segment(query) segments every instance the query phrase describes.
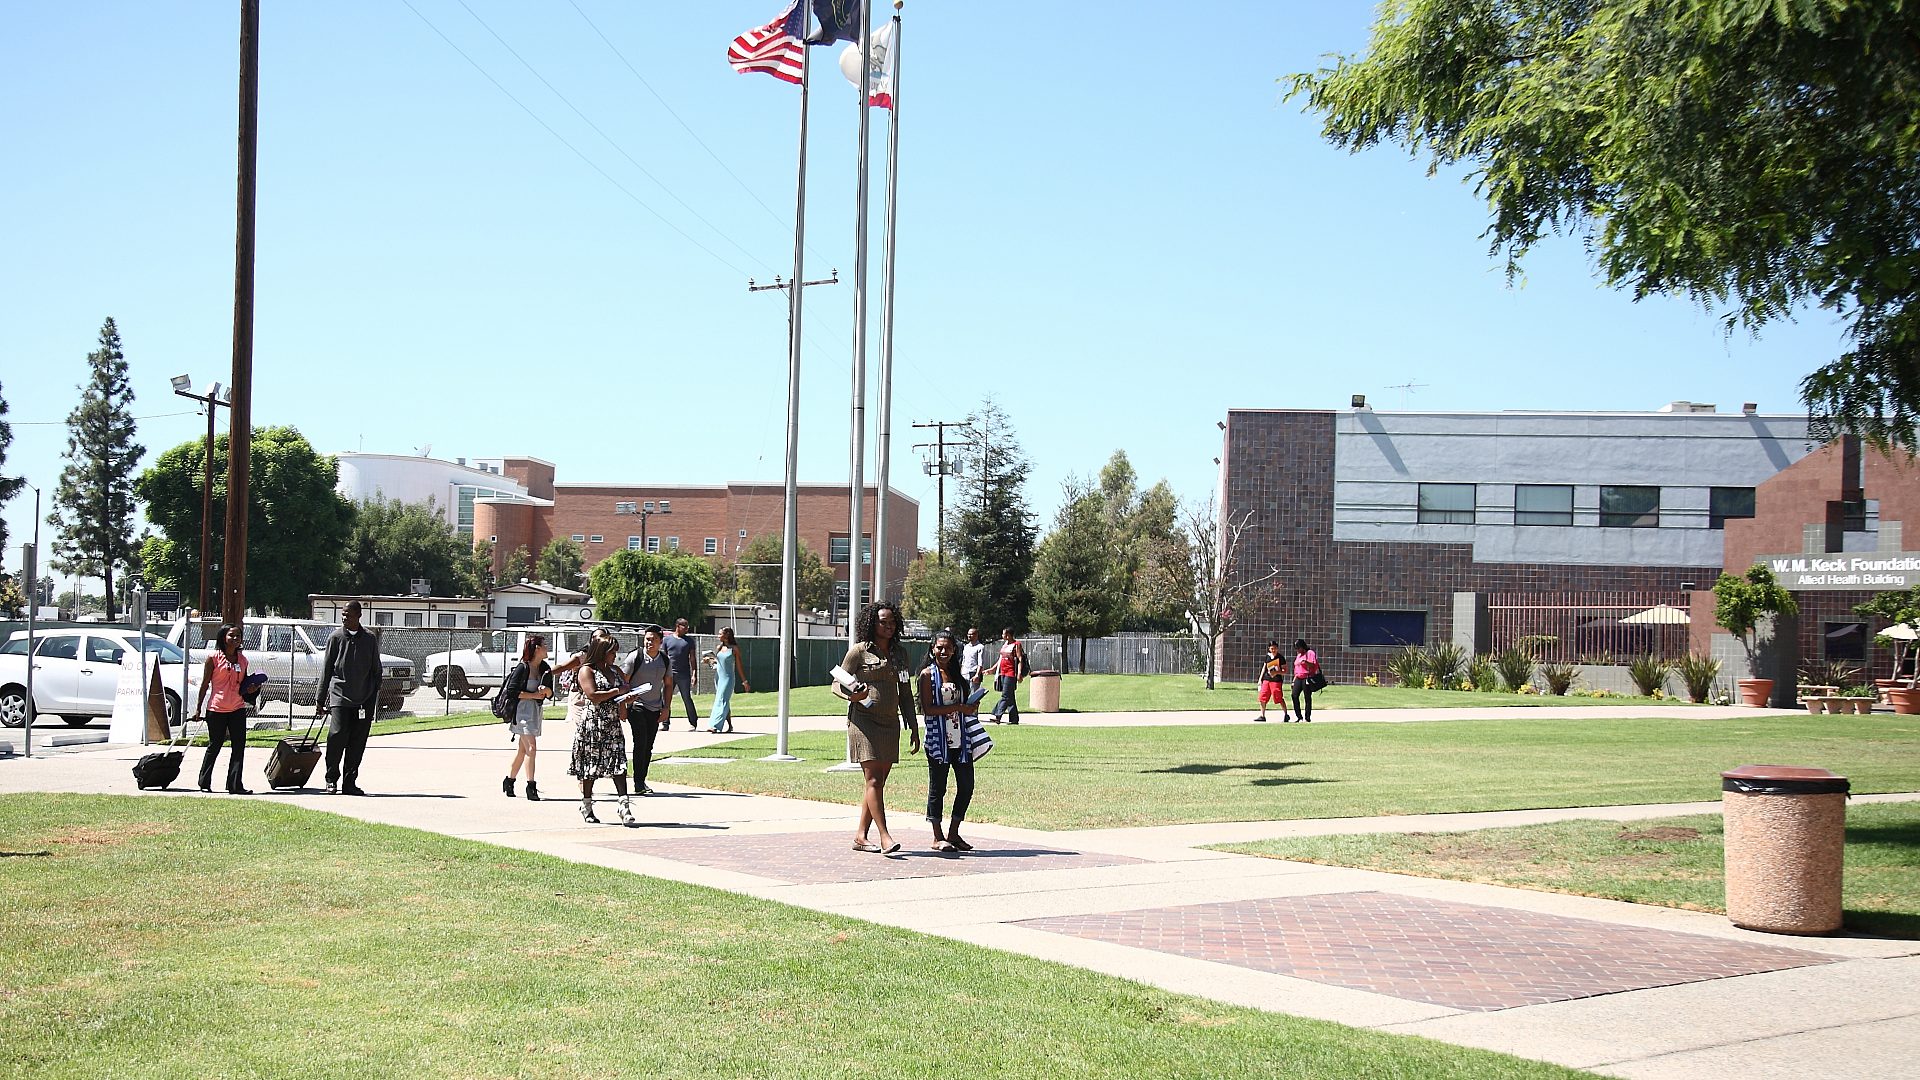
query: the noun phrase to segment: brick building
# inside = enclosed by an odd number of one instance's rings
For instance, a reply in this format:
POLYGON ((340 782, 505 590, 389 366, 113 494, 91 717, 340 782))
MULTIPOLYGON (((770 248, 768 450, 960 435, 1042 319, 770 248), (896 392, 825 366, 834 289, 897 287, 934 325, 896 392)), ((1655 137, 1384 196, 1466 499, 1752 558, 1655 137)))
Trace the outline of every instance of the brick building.
MULTIPOLYGON (((785 491, 780 483, 731 483, 715 485, 637 484, 573 484, 556 482, 554 466, 537 458, 490 459, 479 464, 519 486, 525 495, 473 500, 474 537, 493 540, 496 571, 515 548, 523 546, 535 554, 557 536, 581 543, 588 569, 615 550, 683 551, 730 560, 755 536, 781 534, 785 491)), ((850 555, 848 494, 845 485, 803 484, 799 486, 798 522, 800 539, 823 558, 842 583, 847 579, 850 555)), ((890 488, 888 579, 895 592, 918 548, 918 501, 890 488)), ((867 566, 872 567, 871 532, 878 506, 878 488, 868 487, 864 498, 862 550, 867 566)), ((863 600, 872 577, 863 578, 863 600)))
MULTIPOLYGON (((1839 445, 1810 454, 1805 416, 1720 413, 1708 406, 1679 402, 1653 413, 1543 412, 1421 413, 1372 411, 1232 410, 1224 425, 1220 507, 1222 518, 1251 515, 1239 566, 1249 571, 1282 570, 1271 589, 1246 604, 1222 649, 1222 676, 1250 680, 1267 641, 1306 638, 1318 650, 1329 678, 1351 682, 1376 671, 1400 647, 1450 641, 1485 650, 1488 595, 1665 597, 1694 616, 1679 638, 1712 632, 1710 586, 1723 565, 1750 566, 1752 555, 1803 550, 1803 523, 1819 523, 1823 550, 1873 550, 1898 539, 1897 516, 1920 521, 1915 466, 1877 457, 1862 467, 1858 449, 1839 445)), ((1827 645, 1827 625, 1868 594, 1834 594, 1811 601, 1802 622, 1802 656, 1851 651, 1844 632, 1827 645)))

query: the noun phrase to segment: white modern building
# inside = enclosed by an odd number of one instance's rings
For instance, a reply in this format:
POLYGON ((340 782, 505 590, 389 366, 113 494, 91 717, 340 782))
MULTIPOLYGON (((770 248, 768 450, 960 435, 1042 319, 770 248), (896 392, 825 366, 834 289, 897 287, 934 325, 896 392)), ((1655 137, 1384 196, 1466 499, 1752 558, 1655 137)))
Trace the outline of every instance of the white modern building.
POLYGON ((342 452, 334 455, 339 465, 337 491, 355 503, 378 496, 412 504, 432 500, 436 508, 463 536, 472 537, 474 519, 473 502, 477 498, 505 499, 519 502, 544 503, 530 495, 522 483, 504 474, 502 460, 458 458, 451 462, 425 456, 342 452))

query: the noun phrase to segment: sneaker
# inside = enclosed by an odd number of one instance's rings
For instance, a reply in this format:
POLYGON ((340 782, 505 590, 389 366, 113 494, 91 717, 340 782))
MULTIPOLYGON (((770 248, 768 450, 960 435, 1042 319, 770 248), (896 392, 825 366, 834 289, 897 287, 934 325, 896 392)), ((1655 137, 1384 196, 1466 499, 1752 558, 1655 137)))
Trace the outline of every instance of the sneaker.
POLYGON ((639 786, 638 794, 642 796, 653 796, 658 793, 649 786, 643 784, 639 786))
POLYGON ((338 794, 339 789, 337 782, 330 781, 326 783, 324 790, 326 794, 331 795, 338 794))
POLYGON ((1255 722, 1267 722, 1267 717, 1264 715, 1257 715, 1254 719, 1255 722))

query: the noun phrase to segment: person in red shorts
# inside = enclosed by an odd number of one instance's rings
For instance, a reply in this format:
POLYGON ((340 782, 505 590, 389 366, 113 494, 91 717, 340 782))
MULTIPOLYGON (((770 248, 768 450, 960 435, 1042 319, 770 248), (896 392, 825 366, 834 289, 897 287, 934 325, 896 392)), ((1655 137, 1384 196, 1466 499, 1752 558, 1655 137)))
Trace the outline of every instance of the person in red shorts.
POLYGON ((1280 704, 1284 718, 1290 720, 1285 699, 1285 681, 1288 664, 1281 656, 1281 648, 1277 641, 1270 641, 1267 650, 1267 655, 1261 666, 1259 688, 1260 714, 1255 718, 1256 722, 1267 722, 1266 710, 1269 702, 1280 704))

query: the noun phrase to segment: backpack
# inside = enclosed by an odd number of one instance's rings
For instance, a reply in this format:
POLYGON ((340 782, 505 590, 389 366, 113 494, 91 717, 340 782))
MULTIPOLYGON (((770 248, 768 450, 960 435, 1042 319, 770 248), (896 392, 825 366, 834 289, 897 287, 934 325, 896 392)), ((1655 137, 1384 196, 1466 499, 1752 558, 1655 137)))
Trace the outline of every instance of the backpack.
POLYGON ((515 668, 510 672, 492 700, 491 711, 494 716, 504 722, 511 723, 515 719, 520 694, 529 674, 524 664, 516 664, 515 668))

